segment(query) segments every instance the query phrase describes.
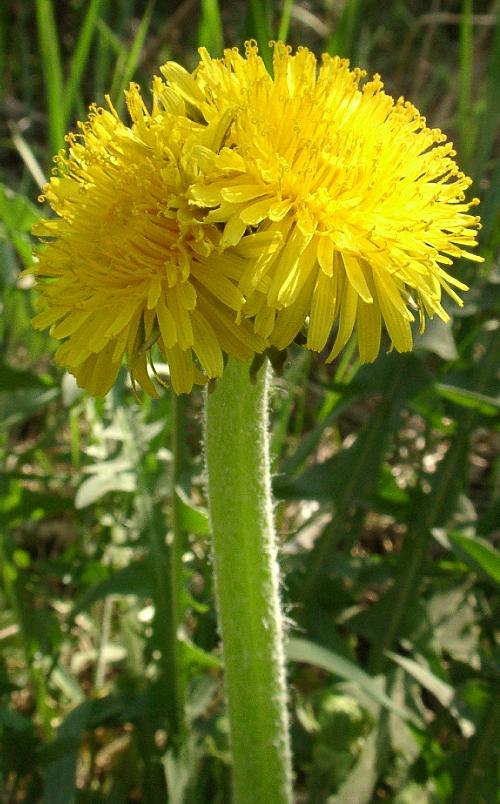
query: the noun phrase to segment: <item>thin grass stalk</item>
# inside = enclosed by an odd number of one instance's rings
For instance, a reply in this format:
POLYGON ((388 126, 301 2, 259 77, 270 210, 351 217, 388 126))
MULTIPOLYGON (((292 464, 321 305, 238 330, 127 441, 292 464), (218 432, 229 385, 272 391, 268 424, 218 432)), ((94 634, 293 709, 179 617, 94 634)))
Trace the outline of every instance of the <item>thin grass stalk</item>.
POLYGON ((291 800, 291 772, 283 645, 283 626, 278 593, 278 569, 271 496, 268 421, 268 369, 262 366, 253 385, 249 379, 249 366, 231 358, 215 390, 207 396, 205 439, 208 489, 219 622, 224 652, 225 684, 228 708, 233 765, 233 791, 235 804, 289 804, 291 800))

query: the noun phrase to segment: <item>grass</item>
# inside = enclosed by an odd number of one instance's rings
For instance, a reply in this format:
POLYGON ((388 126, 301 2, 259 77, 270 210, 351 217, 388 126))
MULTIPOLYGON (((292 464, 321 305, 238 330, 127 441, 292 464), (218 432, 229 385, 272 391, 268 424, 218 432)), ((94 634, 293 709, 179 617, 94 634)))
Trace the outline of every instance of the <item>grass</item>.
POLYGON ((431 325, 412 356, 384 355, 375 365, 360 367, 349 349, 329 368, 298 349, 288 355, 283 378, 276 377, 272 427, 277 522, 282 542, 283 592, 290 622, 291 708, 297 793, 301 801, 370 802, 495 802, 498 788, 498 652, 495 621, 499 611, 497 358, 498 352, 498 165, 493 158, 497 126, 495 79, 500 55, 499 3, 464 2, 444 11, 423 2, 379 4, 367 0, 330 5, 255 0, 234 5, 205 0, 200 4, 94 0, 64 4, 37 0, 31 16, 24 4, 2 4, 0 15, 4 125, 0 142, 4 169, 0 189, 0 273, 2 357, 0 361, 0 784, 6 802, 165 802, 227 802, 229 797, 229 759, 201 458, 199 454, 201 397, 197 392, 178 405, 167 392, 160 400, 136 402, 122 377, 105 402, 87 398, 51 363, 52 342, 29 326, 35 301, 32 287, 17 274, 31 259, 31 226, 41 211, 36 202, 42 177, 68 129, 109 91, 118 106, 129 80, 147 83, 162 61, 173 58, 191 68, 199 41, 214 54, 253 35, 262 47, 273 37, 344 55, 382 75, 391 94, 405 94, 456 141, 459 161, 472 173, 481 202, 483 268, 458 266, 472 288, 449 330, 431 325), (187 723, 180 714, 187 701, 187 723))

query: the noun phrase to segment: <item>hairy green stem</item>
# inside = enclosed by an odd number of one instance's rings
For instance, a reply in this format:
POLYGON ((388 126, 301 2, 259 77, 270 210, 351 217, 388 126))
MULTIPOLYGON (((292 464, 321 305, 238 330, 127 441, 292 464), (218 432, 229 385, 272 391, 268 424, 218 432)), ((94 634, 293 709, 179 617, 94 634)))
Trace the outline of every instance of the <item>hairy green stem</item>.
POLYGON ((285 804, 291 801, 291 764, 289 742, 283 643, 283 624, 279 606, 277 558, 271 499, 268 427, 267 368, 261 368, 254 385, 249 379, 249 365, 230 360, 214 392, 207 396, 205 436, 209 499, 219 621, 224 653, 225 680, 233 761, 233 791, 235 804, 285 804))

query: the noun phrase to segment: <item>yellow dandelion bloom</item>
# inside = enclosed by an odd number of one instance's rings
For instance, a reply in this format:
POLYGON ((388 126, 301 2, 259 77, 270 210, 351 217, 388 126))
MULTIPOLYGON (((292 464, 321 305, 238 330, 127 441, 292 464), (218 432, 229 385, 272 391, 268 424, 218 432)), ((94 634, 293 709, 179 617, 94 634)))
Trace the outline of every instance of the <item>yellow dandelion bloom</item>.
POLYGON ((383 324, 394 347, 401 352, 412 349, 412 323, 417 312, 422 330, 426 315, 450 318, 442 305, 442 290, 462 304, 454 288, 468 289, 446 270, 454 258, 482 259, 467 251, 474 244, 480 218, 468 213, 478 199, 466 200, 465 194, 471 182, 456 166, 453 147, 439 129, 430 129, 416 108, 402 99, 395 101, 385 93, 379 75, 367 82, 361 69, 350 70, 348 61, 324 55, 319 66, 312 52, 300 47, 294 55, 284 44, 274 43, 273 76, 269 75, 253 41, 247 43, 244 57, 235 49, 226 51, 223 60, 214 60, 201 48, 201 62, 192 74, 169 62, 161 69, 171 89, 210 125, 227 109, 232 121, 222 148, 210 158, 188 192, 192 205, 211 210, 205 217, 206 223, 224 227, 222 245, 244 252, 249 231, 268 235, 270 245, 245 266, 237 285, 246 299, 244 315, 254 320, 254 331, 282 350, 292 341, 307 321, 307 348, 321 352, 336 329, 328 360, 334 358, 356 330, 361 361, 373 361, 379 352, 383 324))
POLYGON ((207 154, 214 155, 220 147, 228 127, 227 115, 216 116, 210 125, 187 119, 184 103, 158 79, 153 84, 153 109, 149 113, 135 84, 126 94, 131 126, 124 124, 108 99, 108 109, 92 107, 88 121, 80 125, 80 132, 67 136, 68 150, 57 155, 54 173, 43 194, 58 217, 39 222, 34 231, 48 244, 40 249, 35 271, 41 293, 39 314, 34 319, 35 328, 49 328, 52 336, 63 341, 56 353, 56 360, 74 374, 79 384, 95 395, 104 395, 111 388, 125 353, 133 383, 139 383, 149 394, 157 394, 149 375, 147 361, 154 342, 169 365, 171 384, 177 393, 191 391, 192 385, 222 375, 224 352, 245 361, 266 345, 248 324, 235 324, 244 299, 231 274, 240 275, 245 261, 238 255, 219 257, 221 226, 203 221, 207 211, 189 205, 186 190, 196 179, 200 160, 207 154))

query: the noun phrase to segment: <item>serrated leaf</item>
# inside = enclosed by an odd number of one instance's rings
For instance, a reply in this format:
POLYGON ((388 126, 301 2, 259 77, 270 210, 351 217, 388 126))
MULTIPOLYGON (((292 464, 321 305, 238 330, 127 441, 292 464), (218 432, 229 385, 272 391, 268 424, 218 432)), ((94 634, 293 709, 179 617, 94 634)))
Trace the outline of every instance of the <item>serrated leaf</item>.
POLYGON ((131 472, 124 472, 115 475, 107 474, 97 474, 83 481, 78 490, 75 497, 75 506, 78 510, 84 508, 94 503, 108 493, 117 491, 130 493, 136 491, 136 476, 131 472))

